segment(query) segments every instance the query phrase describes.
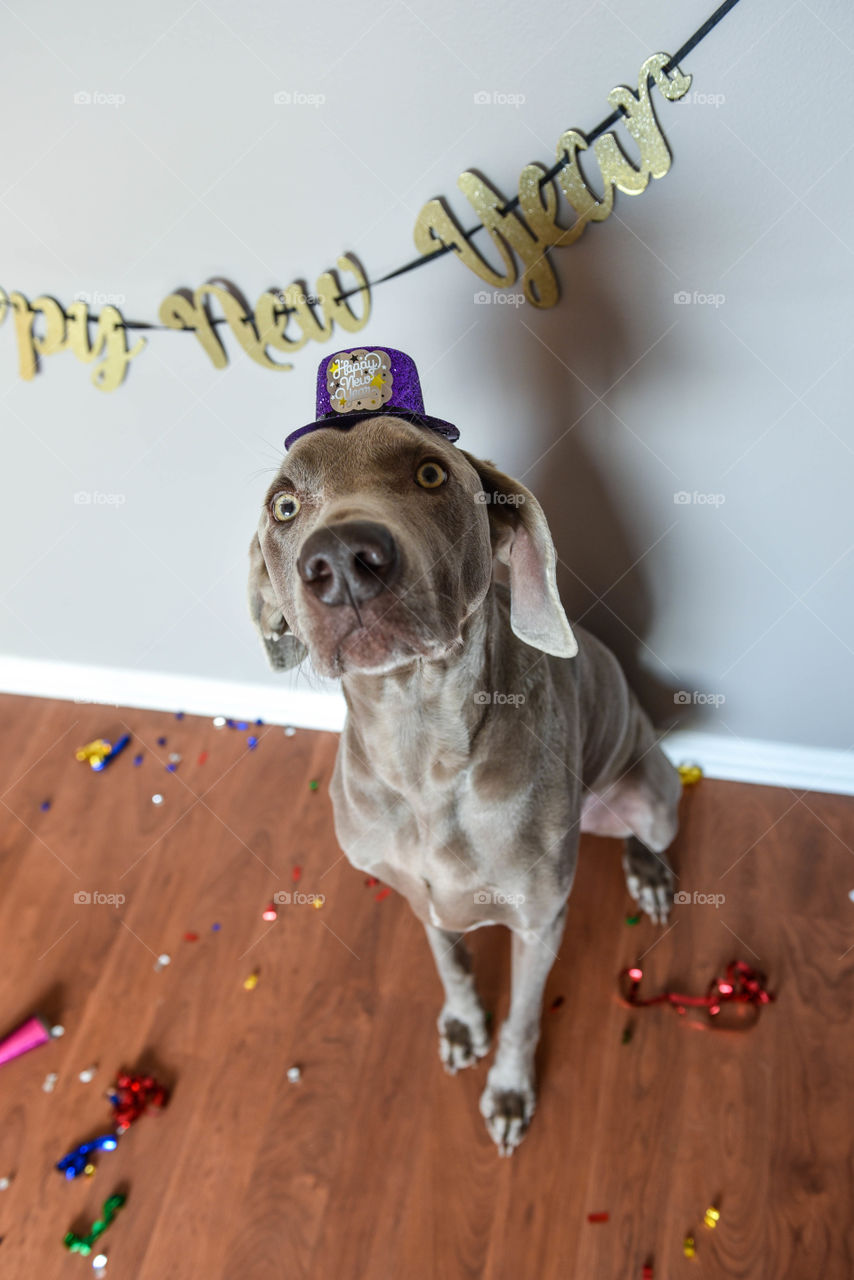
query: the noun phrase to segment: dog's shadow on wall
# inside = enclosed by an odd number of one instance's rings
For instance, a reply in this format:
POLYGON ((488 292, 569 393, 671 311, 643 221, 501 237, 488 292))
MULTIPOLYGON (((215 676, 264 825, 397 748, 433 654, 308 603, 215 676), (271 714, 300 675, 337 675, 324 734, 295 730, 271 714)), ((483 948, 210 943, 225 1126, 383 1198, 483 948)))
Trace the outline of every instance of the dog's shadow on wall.
POLYGON ((605 431, 616 436, 628 431, 607 409, 607 390, 625 375, 638 379, 660 374, 661 362, 667 359, 666 346, 654 349, 627 375, 639 352, 629 344, 625 315, 630 304, 648 311, 641 290, 622 277, 619 284, 609 276, 608 254, 591 239, 553 257, 562 285, 562 298, 554 312, 541 312, 524 319, 537 338, 526 345, 531 364, 529 393, 543 455, 524 479, 545 507, 558 555, 558 584, 570 622, 579 622, 615 652, 635 693, 657 727, 670 728, 679 718, 673 696, 679 686, 645 646, 653 622, 652 601, 644 558, 650 546, 641 544, 622 512, 644 506, 644 491, 628 493, 609 477, 600 459, 607 455, 607 440, 596 458, 590 449, 591 431, 605 431), (606 404, 595 404, 596 395, 602 395, 606 404))

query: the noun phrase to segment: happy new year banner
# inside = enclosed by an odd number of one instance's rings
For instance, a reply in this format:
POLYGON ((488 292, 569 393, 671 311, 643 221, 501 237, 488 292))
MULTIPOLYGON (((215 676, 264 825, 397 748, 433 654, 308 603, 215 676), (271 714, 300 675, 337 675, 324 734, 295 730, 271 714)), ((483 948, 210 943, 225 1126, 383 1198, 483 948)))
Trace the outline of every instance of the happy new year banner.
POLYGON ((0 290, 0 324, 11 314, 17 345, 20 377, 33 379, 43 358, 67 350, 83 363, 93 364, 91 382, 101 391, 112 391, 122 383, 132 362, 145 350, 146 338, 131 339, 136 330, 165 329, 192 333, 217 370, 227 366, 228 354, 220 332, 226 328, 246 355, 263 368, 287 372, 295 367, 287 358, 310 342, 327 343, 338 328, 354 334, 366 325, 371 315, 372 289, 453 251, 466 267, 494 289, 514 285, 521 271, 525 299, 535 307, 548 308, 557 304, 561 287, 549 251, 575 243, 590 223, 606 221, 613 209, 616 191, 636 196, 669 171, 673 158, 653 107, 652 88, 668 103, 684 97, 693 81, 677 65, 739 1, 726 0, 675 54, 657 53, 643 61, 635 90, 620 84, 607 95, 613 112, 589 133, 569 128, 558 138, 556 162, 549 168, 534 161, 520 173, 517 193, 509 199, 474 168, 461 173, 457 184, 480 221, 465 230, 443 196, 432 199, 420 211, 413 231, 418 257, 371 283, 354 254, 340 255, 335 268, 322 272, 310 293, 305 280, 263 292, 253 308, 233 284, 217 277, 192 290, 180 287, 163 299, 157 325, 125 320, 116 306, 106 305, 94 316, 81 299, 65 307, 48 294, 29 301, 23 293, 0 290), (581 152, 595 160, 599 183, 590 183, 578 163, 581 152), (638 158, 631 159, 613 126, 620 125, 632 141, 638 158), (481 231, 486 233, 490 251, 482 253, 472 242, 481 231))

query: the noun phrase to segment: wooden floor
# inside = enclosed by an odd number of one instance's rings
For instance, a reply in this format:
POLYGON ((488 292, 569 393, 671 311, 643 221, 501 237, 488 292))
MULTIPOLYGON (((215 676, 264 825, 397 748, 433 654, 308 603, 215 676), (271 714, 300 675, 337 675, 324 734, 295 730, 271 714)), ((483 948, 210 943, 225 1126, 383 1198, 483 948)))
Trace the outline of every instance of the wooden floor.
MULTIPOLYGON (((66 1230, 86 1231, 108 1194, 125 1189, 128 1200, 103 1238, 108 1280, 301 1280, 499 1280, 640 1280, 644 1262, 654 1262, 654 1277, 847 1280, 854 1276, 854 901, 854 800, 705 781, 683 796, 683 830, 674 851, 682 892, 725 895, 725 903, 678 906, 666 934, 645 922, 631 928, 616 842, 590 840, 583 848, 566 937, 547 990, 547 1004, 565 998, 544 1020, 539 1109, 528 1137, 511 1161, 498 1159, 477 1110, 486 1064, 451 1080, 439 1066, 435 1026, 441 993, 422 929, 396 894, 384 898, 339 856, 326 789, 337 743, 333 735, 259 727, 257 749, 247 749, 247 733, 189 717, 2 696, 0 703, 0 1033, 37 1010, 64 1024, 66 1036, 0 1068, 0 1176, 15 1176, 0 1198, 0 1274, 13 1280, 91 1275, 90 1261, 64 1252, 66 1230), (666 984, 699 994, 728 960, 739 957, 765 969, 778 999, 746 1033, 700 1030, 665 1007, 627 1013, 615 997, 617 972, 641 956, 651 991, 666 984), (67 1183, 53 1165, 69 1149, 109 1127, 104 1090, 120 1067, 153 1069, 174 1087, 168 1109, 140 1119, 90 1177, 67 1183), (128 729, 134 743, 103 775, 74 760, 75 747, 128 729), (326 896, 321 909, 292 901, 270 925, 260 915, 276 890, 326 896), (79 893, 125 895, 121 906, 74 901, 79 893), (714 1233, 701 1224, 712 1201, 722 1213, 714 1233), (681 1251, 688 1231, 698 1243, 692 1262, 681 1251), (81 1084, 77 1073, 97 1063, 95 1081, 81 1084), (174 775, 164 769, 171 751, 183 756, 174 775), (51 1070, 60 1076, 52 1094, 41 1088, 51 1070), (285 1072, 298 1063, 301 1083, 289 1084, 285 1072)), ((477 932, 472 941, 485 1004, 499 1020, 507 1006, 509 938, 498 929, 477 932)))

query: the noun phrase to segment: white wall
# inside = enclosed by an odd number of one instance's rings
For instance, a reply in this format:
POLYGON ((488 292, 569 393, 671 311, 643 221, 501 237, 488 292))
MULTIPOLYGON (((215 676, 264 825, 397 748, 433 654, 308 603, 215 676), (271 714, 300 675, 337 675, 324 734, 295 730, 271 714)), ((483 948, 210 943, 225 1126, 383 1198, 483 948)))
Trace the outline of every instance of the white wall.
MULTIPOLYGON (((851 400, 854 172, 845 117, 845 86, 854 69, 854 14, 844 0, 744 0, 685 62, 696 95, 723 95, 723 102, 655 103, 675 157, 671 172, 555 258, 564 298, 553 311, 473 303, 481 283, 450 257, 376 290, 373 319, 357 340, 405 348, 419 361, 429 410, 459 422, 464 446, 525 477, 542 498, 554 530, 569 611, 614 645, 660 722, 674 718, 673 691, 725 696, 722 706, 690 707, 685 723, 719 734, 842 749, 852 746, 852 427, 851 400), (681 490, 725 495, 720 506, 673 503, 681 490), (674 304, 677 291, 725 295, 723 305, 674 304)), ((421 204, 440 192, 470 221, 454 180, 466 166, 480 169, 510 195, 527 160, 552 161, 560 132, 599 121, 614 83, 634 84, 641 60, 658 49, 673 50, 710 12, 713 0, 453 4, 450 0, 370 6, 326 0, 308 7, 204 0, 185 6, 154 0, 127 13, 102 0, 64 7, 37 1, 2 9, 3 163, 0 200, 3 287, 70 301, 78 291, 123 295, 126 316, 152 320, 169 290, 225 275, 254 300, 266 287, 315 276, 351 249, 375 277, 412 256, 412 227, 421 204), (279 90, 325 95, 321 107, 274 105, 279 90), (124 95, 122 106, 74 105, 79 90, 124 95), (475 105, 475 92, 524 94, 524 106, 475 105)), ((101 395, 69 353, 48 359, 34 383, 18 381, 13 328, 0 328, 4 453, 0 651, 10 659, 85 664, 280 688, 281 678, 267 673, 244 606, 246 547, 286 431, 312 418, 315 366, 328 348, 305 347, 291 373, 263 372, 236 349, 227 372, 215 372, 192 336, 155 332, 118 392, 101 395), (123 495, 121 507, 75 505, 78 490, 123 495)), ((20 687, 20 662, 8 664, 4 687, 20 687)))

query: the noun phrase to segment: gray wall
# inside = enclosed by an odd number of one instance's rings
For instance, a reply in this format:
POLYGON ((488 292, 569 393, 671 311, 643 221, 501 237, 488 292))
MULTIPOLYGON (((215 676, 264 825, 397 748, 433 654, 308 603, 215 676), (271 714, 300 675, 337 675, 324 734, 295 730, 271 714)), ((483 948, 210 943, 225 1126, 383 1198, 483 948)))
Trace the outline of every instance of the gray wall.
MULTIPOLYGON (((797 0, 789 7, 753 0, 738 7, 683 65, 695 78, 688 100, 656 106, 676 159, 671 172, 555 258, 564 298, 554 311, 474 302, 481 283, 450 258, 375 291, 373 319, 357 340, 401 346, 419 359, 429 409, 461 424, 463 446, 522 476, 542 498, 554 531, 569 612, 614 645, 657 718, 740 736, 844 748, 852 744, 852 444, 851 399, 854 170, 843 108, 854 61, 854 14, 844 0, 797 0), (675 493, 723 498, 676 503, 675 493), (682 291, 718 300, 675 302, 682 291)), ((170 289, 226 275, 253 300, 268 286, 315 275, 351 249, 376 276, 411 256, 413 220, 425 199, 444 192, 469 222, 455 176, 472 165, 511 194, 523 163, 552 160, 560 132, 599 121, 614 83, 633 83, 646 55, 677 46, 712 10, 712 0, 588 3, 369 6, 326 2, 310 6, 146 3, 126 23, 105 0, 67 7, 38 3, 3 19, 4 160, 0 199, 4 287, 71 300, 78 292, 121 295, 126 315, 151 320, 170 289), (325 96, 322 106, 274 104, 280 90, 325 96), (74 104, 79 91, 124 95, 120 106, 74 104), (475 104, 477 91, 525 96, 521 106, 475 104)), ((0 654, 270 684, 244 605, 246 547, 287 430, 312 417, 315 365, 328 348, 304 347, 292 373, 264 372, 236 351, 227 372, 215 372, 192 336, 155 333, 121 389, 104 396, 68 353, 47 360, 34 383, 19 382, 11 321, 0 330, 4 449, 0 654), (78 492, 121 495, 121 505, 76 504, 78 492)))

